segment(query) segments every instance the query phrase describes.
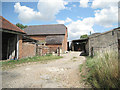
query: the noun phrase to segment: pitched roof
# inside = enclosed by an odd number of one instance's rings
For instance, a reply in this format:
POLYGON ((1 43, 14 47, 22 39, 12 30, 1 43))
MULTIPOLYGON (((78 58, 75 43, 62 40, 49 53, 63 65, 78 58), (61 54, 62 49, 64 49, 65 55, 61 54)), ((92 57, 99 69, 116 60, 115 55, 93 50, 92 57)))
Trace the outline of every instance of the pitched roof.
POLYGON ((47 36, 45 41, 47 45, 53 45, 53 44, 57 45, 62 44, 62 43, 64 39, 64 35, 60 35, 58 36, 47 36))
POLYGON ((50 25, 39 25, 29 26, 23 30, 28 34, 26 35, 41 35, 54 34, 65 34, 66 28, 67 27, 63 24, 52 24, 50 25))
POLYGON ((15 25, 10 22, 4 18, 5 17, 0 16, 0 21, 1 25, 0 23, 0 28, 5 29, 11 31, 20 32, 21 33, 25 33, 25 32, 15 25))

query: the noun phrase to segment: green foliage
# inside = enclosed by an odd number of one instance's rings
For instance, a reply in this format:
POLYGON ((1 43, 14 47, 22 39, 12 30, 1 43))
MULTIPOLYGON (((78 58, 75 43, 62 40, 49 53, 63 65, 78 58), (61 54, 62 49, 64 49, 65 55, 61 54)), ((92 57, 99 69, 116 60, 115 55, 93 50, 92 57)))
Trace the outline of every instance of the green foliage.
POLYGON ((14 60, 6 61, 1 62, 2 66, 2 70, 3 69, 13 68, 20 64, 22 64, 32 62, 39 62, 43 61, 44 62, 45 61, 59 59, 63 57, 61 56, 54 56, 50 54, 49 54, 45 56, 38 56, 26 58, 18 60, 14 60))
POLYGON ((81 35, 80 37, 81 39, 86 38, 88 38, 88 35, 86 33, 85 35, 81 35))
POLYGON ((88 57, 90 58, 87 58, 86 66, 88 67, 88 74, 87 79, 88 81, 93 87, 98 88, 118 88, 118 85, 120 85, 120 81, 119 79, 120 77, 118 73, 119 73, 118 70, 118 56, 116 52, 106 52, 104 53, 99 53, 95 56, 92 58, 88 57))
POLYGON ((83 63, 82 65, 81 63, 79 68, 80 72, 82 72, 83 63))
POLYGON ((27 27, 27 25, 22 25, 24 24, 17 23, 16 26, 17 26, 21 29, 23 30, 23 29, 27 27))

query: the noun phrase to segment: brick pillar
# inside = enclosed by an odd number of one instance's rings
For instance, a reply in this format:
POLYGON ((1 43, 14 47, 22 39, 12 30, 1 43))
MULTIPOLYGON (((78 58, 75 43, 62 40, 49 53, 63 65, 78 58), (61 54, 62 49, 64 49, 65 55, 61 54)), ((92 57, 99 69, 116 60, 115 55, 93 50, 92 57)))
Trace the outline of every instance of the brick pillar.
POLYGON ((22 35, 19 35, 19 54, 18 58, 21 59, 22 57, 22 35))
POLYGON ((0 60, 2 60, 2 31, 0 31, 0 60))

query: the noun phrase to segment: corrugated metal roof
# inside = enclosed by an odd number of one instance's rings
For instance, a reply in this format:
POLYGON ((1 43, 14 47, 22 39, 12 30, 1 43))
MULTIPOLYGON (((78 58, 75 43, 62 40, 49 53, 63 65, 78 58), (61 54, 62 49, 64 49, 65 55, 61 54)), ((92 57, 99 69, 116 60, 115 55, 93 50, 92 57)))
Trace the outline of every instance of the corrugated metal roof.
POLYGON ((4 29, 2 30, 6 29, 10 31, 14 31, 22 33, 26 33, 25 32, 15 25, 10 22, 4 18, 5 17, 0 16, 0 20, 1 24, 0 23, 0 28, 4 29))
POLYGON ((67 27, 63 24, 52 24, 50 25, 41 25, 29 26, 24 29, 24 30, 27 34, 28 35, 41 35, 54 34, 65 34, 66 28, 67 27))
POLYGON ((47 45, 53 45, 56 44, 54 45, 62 44, 62 43, 64 39, 64 35, 60 35, 58 36, 47 36, 45 41, 47 45))

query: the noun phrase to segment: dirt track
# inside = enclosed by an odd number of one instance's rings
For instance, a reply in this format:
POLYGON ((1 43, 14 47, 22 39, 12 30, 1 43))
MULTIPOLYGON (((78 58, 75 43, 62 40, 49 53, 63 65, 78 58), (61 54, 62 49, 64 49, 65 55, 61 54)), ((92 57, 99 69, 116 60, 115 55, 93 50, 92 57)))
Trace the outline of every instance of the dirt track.
POLYGON ((2 78, 2 84, 3 88, 84 88, 85 86, 83 82, 81 82, 81 79, 79 73, 79 65, 83 63, 85 61, 85 57, 81 56, 79 56, 80 54, 80 52, 73 52, 63 55, 64 58, 57 60, 48 61, 43 63, 36 63, 28 65, 26 65, 9 70, 5 71, 3 71, 2 78))

